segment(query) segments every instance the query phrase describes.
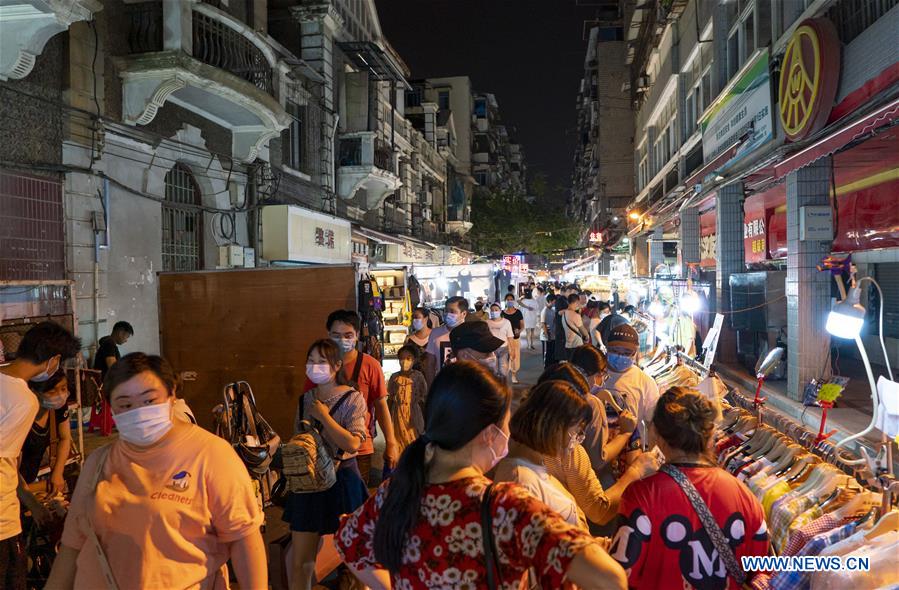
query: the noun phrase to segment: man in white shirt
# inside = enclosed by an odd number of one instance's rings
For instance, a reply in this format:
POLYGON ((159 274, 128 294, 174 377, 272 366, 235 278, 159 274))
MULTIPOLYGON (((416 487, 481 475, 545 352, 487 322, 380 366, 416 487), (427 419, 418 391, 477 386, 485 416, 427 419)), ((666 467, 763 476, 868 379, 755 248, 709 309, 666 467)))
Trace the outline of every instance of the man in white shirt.
POLYGON ((561 312, 561 320, 565 335, 565 347, 569 351, 565 358, 570 357, 570 351, 583 345, 590 342, 590 336, 587 328, 584 324, 581 312, 580 294, 573 293, 568 296, 568 307, 561 312))
POLYGON ((447 299, 445 307, 445 324, 433 329, 430 334, 429 340, 426 349, 426 353, 433 356, 436 361, 436 369, 435 374, 444 366, 445 359, 441 356, 448 350, 450 339, 449 334, 451 330, 464 323, 468 314, 469 308, 469 304, 468 300, 460 296, 454 296, 447 299))
POLYGON ((639 346, 639 337, 635 329, 626 323, 613 328, 606 343, 608 366, 608 377, 603 387, 611 392, 620 406, 625 407, 636 417, 638 425, 633 437, 626 448, 627 452, 641 449, 660 394, 656 381, 635 364, 635 359, 639 346))
POLYGON ((26 560, 21 539, 20 505, 16 492, 19 478, 17 466, 22 447, 38 412, 41 403, 28 386, 27 381, 46 381, 62 368, 63 362, 75 356, 80 349, 80 341, 60 325, 50 322, 43 322, 31 328, 24 336, 19 345, 15 358, 10 364, 0 367, 0 588, 15 588, 24 587, 26 560))

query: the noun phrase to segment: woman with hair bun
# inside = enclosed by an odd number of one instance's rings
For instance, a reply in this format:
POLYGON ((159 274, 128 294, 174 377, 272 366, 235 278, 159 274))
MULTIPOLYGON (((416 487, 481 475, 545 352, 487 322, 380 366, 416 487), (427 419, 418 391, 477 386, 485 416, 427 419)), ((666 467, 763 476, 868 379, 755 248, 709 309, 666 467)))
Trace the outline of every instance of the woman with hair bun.
POLYGON ((630 589, 641 589, 725 588, 737 590, 750 579, 751 574, 742 570, 740 559, 746 556, 764 556, 768 554, 769 543, 762 505, 741 482, 716 464, 712 450, 716 422, 720 415, 720 408, 693 388, 673 387, 660 396, 649 431, 668 462, 656 475, 630 485, 624 493, 620 504, 618 528, 611 547, 611 555, 627 570, 630 589), (716 527, 700 518, 700 511, 710 515, 716 527), (719 533, 723 553, 712 539, 719 533), (694 490, 698 497, 690 498, 694 490))
POLYGON ((427 396, 424 433, 404 451, 392 476, 358 511, 345 517, 335 537, 339 553, 361 581, 371 588, 438 589, 515 588, 529 567, 543 588, 561 588, 568 581, 584 589, 625 589, 626 581, 623 570, 587 533, 572 526, 521 487, 512 483, 493 484, 485 476, 508 452, 511 392, 491 371, 477 362, 457 361, 439 372, 427 396), (490 522, 489 530, 482 529, 481 522, 490 522))

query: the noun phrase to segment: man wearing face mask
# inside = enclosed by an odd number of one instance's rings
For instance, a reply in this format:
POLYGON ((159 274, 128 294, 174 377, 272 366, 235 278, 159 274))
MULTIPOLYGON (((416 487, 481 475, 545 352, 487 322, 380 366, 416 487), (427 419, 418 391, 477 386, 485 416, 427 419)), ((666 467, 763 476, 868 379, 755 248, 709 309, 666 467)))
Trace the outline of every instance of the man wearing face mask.
POLYGON ((450 332, 459 326, 464 324, 468 314, 469 306, 468 300, 460 296, 454 296, 447 299, 445 307, 445 324, 432 330, 430 336, 426 351, 430 355, 436 360, 438 371, 444 366, 444 360, 441 356, 444 343, 450 342, 450 332))
POLYGON ((69 393, 64 371, 59 371, 46 382, 28 383, 40 401, 40 408, 23 446, 19 464, 20 482, 18 493, 19 499, 32 513, 38 522, 45 522, 49 515, 43 506, 28 489, 26 485, 36 480, 44 455, 51 443, 57 442, 46 491, 51 495, 64 493, 66 484, 63 475, 66 462, 72 447, 72 441, 67 402, 69 393))
POLYGON ((454 358, 459 361, 474 361, 483 365, 496 375, 497 372, 497 362, 496 351, 504 344, 503 340, 494 336, 486 322, 468 322, 451 331, 450 335, 452 350, 454 358))
POLYGON ((0 588, 25 588, 26 564, 21 536, 20 506, 17 494, 19 479, 17 463, 25 441, 39 411, 41 403, 28 386, 28 381, 41 383, 47 381, 61 369, 63 362, 74 357, 80 349, 80 341, 60 325, 50 322, 43 322, 31 328, 21 340, 14 359, 10 364, 0 367, 0 588))
POLYGON ((639 337, 635 329, 629 325, 622 324, 612 330, 606 343, 608 367, 608 377, 603 386, 615 396, 620 407, 626 407, 637 419, 637 427, 625 451, 635 451, 641 448, 647 426, 651 420, 657 402, 660 396, 656 381, 635 364, 636 355, 639 348, 639 337))
MULTIPOLYGON (((360 325, 359 315, 353 310, 337 310, 330 314, 326 323, 329 336, 338 346, 342 355, 341 375, 343 383, 359 391, 365 400, 368 413, 367 420, 369 435, 359 448, 357 459, 360 471, 367 485, 370 481, 371 461, 374 453, 375 421, 381 427, 386 443, 384 460, 390 468, 394 466, 400 455, 394 434, 393 425, 387 401, 387 389, 384 375, 381 365, 371 356, 356 349, 360 325)), ((314 384, 308 379, 304 391, 312 389, 314 384)))

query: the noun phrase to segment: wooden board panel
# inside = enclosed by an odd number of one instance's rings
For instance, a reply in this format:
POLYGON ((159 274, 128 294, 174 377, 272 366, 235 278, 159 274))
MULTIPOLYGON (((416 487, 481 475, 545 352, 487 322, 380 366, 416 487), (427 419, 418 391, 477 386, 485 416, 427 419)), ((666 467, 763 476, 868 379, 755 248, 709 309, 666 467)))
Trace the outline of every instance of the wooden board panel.
POLYGON ((277 269, 264 269, 160 274, 159 280, 160 340, 162 353, 178 371, 196 371, 198 380, 185 384, 183 395, 202 426, 211 428, 211 409, 221 401, 224 384, 238 380, 247 381, 251 385, 261 412, 283 438, 291 437, 297 398, 305 378, 305 355, 312 341, 326 336, 325 320, 331 311, 342 308, 356 309, 356 289, 354 269, 348 265, 277 269))

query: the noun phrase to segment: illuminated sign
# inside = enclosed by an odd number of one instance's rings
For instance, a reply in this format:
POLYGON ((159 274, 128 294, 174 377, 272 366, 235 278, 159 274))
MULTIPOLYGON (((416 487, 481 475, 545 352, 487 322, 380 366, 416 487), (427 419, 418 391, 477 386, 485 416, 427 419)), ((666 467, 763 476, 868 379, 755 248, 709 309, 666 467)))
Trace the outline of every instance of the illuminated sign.
POLYGON ((601 243, 603 240, 603 236, 602 232, 596 231, 594 231, 590 233, 589 237, 589 241, 592 243, 601 243))
POLYGON ((780 120, 787 138, 792 141, 798 141, 821 129, 826 123, 833 106, 839 78, 841 46, 833 23, 824 18, 805 20, 795 31, 788 44, 783 58, 779 80, 780 120))

